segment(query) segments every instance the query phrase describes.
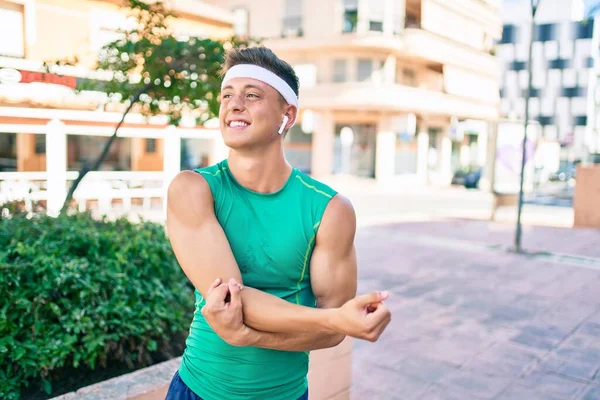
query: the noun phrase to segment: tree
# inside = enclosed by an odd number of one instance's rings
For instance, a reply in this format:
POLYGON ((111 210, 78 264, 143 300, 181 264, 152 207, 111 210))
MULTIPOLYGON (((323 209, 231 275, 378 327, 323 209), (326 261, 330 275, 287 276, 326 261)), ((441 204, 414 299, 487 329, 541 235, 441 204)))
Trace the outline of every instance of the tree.
MULTIPOLYGON (((168 21, 176 16, 161 1, 123 0, 129 11, 132 28, 120 31, 121 38, 105 45, 99 52, 94 70, 111 72, 107 81, 86 81, 77 90, 97 90, 107 93, 109 101, 122 103, 125 108, 122 118, 115 128, 113 135, 107 139, 102 151, 94 162, 84 164, 77 178, 71 185, 60 213, 67 211, 76 189, 88 172, 100 169, 128 113, 133 110, 148 117, 159 114, 167 116, 169 124, 178 125, 184 115, 193 117, 199 125, 218 115, 218 96, 221 81, 220 70, 225 51, 229 48, 247 46, 255 42, 235 37, 226 40, 192 37, 177 37, 168 26, 168 21)), ((79 59, 73 58, 54 62, 53 65, 76 65, 79 59)))
POLYGON ((541 0, 530 0, 531 21, 530 22, 530 33, 528 51, 528 82, 525 95, 524 135, 523 139, 520 172, 520 181, 518 198, 517 219, 515 238, 515 251, 519 253, 523 252, 522 245, 522 226, 521 219, 523 204, 523 198, 524 172, 526 161, 527 137, 527 131, 529 122, 530 100, 532 85, 532 64, 533 44, 535 37, 535 17, 540 4, 541 0))

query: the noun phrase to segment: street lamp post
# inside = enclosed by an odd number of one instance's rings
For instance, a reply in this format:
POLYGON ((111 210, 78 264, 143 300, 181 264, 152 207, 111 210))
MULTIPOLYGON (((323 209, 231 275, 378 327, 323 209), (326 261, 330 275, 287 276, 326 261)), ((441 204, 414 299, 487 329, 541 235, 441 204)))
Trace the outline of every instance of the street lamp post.
POLYGON ((521 218, 523 203, 523 196, 524 174, 526 159, 527 137, 527 131, 529 120, 529 103, 532 86, 532 58, 535 29, 535 16, 541 0, 530 0, 531 8, 530 38, 528 52, 528 83, 525 95, 524 135, 523 139, 520 175, 520 182, 518 199, 517 222, 515 238, 515 251, 519 253, 522 252, 522 229, 521 218))

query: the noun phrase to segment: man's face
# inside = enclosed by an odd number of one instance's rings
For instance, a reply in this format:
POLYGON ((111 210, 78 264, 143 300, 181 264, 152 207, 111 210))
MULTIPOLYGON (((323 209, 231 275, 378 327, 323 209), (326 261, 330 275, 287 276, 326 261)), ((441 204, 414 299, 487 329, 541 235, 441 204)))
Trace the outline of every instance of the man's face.
POLYGON ((283 120, 286 104, 282 101, 279 93, 269 85, 260 81, 249 78, 236 78, 229 80, 221 92, 221 101, 219 113, 220 127, 225 144, 232 149, 253 148, 266 144, 278 138, 278 130, 283 120))

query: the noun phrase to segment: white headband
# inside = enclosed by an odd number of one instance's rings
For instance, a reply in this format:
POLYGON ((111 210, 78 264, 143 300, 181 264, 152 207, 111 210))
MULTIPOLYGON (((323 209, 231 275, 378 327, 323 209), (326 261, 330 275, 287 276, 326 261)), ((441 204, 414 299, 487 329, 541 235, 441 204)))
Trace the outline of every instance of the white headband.
POLYGON ((292 88, 281 78, 279 76, 268 70, 259 66, 250 64, 239 64, 230 68, 225 75, 222 82, 221 90, 231 78, 249 78, 261 81, 271 86, 281 94, 288 104, 296 106, 298 109, 298 99, 292 88))

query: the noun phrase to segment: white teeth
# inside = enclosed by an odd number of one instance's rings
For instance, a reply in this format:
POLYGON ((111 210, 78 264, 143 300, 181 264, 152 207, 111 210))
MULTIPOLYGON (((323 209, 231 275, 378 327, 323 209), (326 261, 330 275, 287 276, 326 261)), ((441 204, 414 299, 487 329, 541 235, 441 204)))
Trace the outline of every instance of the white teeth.
POLYGON ((232 127, 243 127, 248 126, 248 124, 242 121, 233 121, 228 124, 232 127))

